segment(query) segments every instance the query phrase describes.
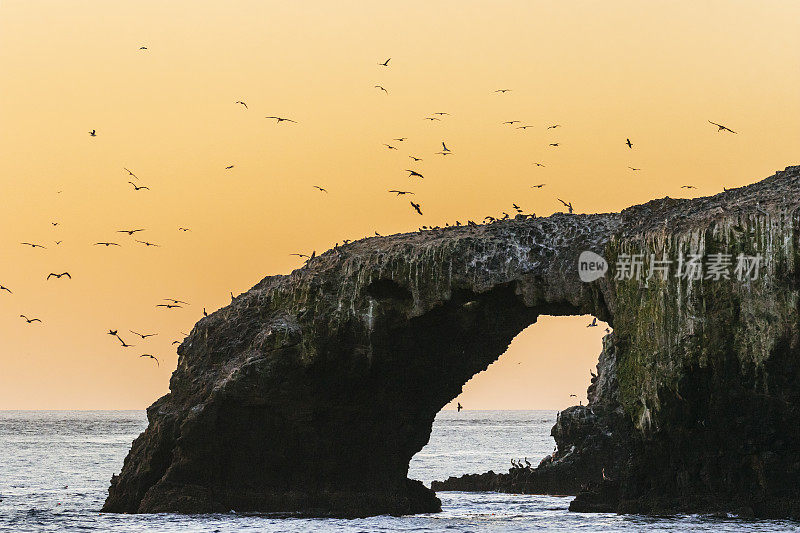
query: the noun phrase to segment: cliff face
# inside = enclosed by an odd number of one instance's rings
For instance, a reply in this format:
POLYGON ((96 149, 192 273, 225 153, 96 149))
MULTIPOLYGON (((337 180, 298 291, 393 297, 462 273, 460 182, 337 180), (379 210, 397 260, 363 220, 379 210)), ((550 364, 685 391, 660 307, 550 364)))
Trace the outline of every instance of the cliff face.
POLYGON ((366 239, 324 253, 290 275, 268 277, 223 309, 201 320, 179 348, 179 361, 167 394, 148 409, 149 427, 133 444, 120 475, 113 478, 104 510, 119 512, 269 511, 342 516, 436 511, 440 505, 433 492, 406 477, 410 458, 427 443, 435 414, 461 391, 464 382, 502 355, 513 337, 543 314, 592 314, 612 324, 588 408, 573 408, 560 418, 559 451, 546 467, 573 464, 594 459, 593 476, 573 480, 573 486, 590 486, 604 468, 617 485, 587 491, 575 501, 576 508, 642 509, 674 506, 685 495, 688 507, 712 494, 756 509, 751 493, 777 514, 788 514, 798 500, 800 449, 794 434, 800 423, 792 408, 798 393, 798 208, 800 204, 800 167, 793 167, 757 184, 712 197, 693 200, 659 200, 615 214, 551 216, 366 239), (760 276, 745 283, 735 279, 614 279, 614 266, 633 253, 696 254, 763 255, 760 276), (578 278, 577 257, 587 249, 604 256, 613 268, 606 276, 587 284, 578 278))

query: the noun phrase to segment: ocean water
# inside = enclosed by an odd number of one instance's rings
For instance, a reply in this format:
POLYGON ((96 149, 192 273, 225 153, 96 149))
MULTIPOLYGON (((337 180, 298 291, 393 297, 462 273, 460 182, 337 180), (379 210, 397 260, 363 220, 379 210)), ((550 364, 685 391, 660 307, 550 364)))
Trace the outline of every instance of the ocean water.
MULTIPOLYGON (((569 497, 447 492, 438 493, 443 505, 442 513, 401 517, 381 516, 354 520, 332 519, 279 519, 230 513, 188 516, 168 514, 142 515, 100 514, 111 475, 118 472, 132 440, 147 426, 144 411, 0 411, 0 531, 222 532, 237 531, 286 532, 324 531, 346 532, 443 531, 471 532, 562 531, 716 531, 800 531, 800 523, 787 521, 754 521, 696 516, 650 517, 568 513, 569 497)), ((429 444, 412 460, 409 476, 426 482, 464 473, 508 470, 510 459, 527 457, 534 465, 555 446, 549 434, 555 418, 555 411, 449 411, 438 414, 429 444)))

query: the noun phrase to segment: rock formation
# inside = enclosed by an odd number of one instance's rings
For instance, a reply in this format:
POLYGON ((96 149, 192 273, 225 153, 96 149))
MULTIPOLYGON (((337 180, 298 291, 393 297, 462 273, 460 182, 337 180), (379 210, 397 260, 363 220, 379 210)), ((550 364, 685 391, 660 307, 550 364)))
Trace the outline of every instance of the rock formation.
POLYGON ((338 516, 432 512, 441 506, 432 491, 406 477, 410 458, 427 443, 435 414, 461 391, 463 384, 502 355, 513 337, 542 315, 592 314, 615 328, 606 339, 589 406, 567 409, 556 424, 559 451, 541 466, 555 491, 580 492, 574 508, 656 512, 667 510, 731 510, 765 516, 796 516, 800 507, 800 411, 800 360, 798 330, 798 208, 800 204, 800 167, 792 167, 758 183, 711 197, 688 200, 661 199, 614 214, 556 215, 365 239, 324 253, 289 275, 267 277, 228 306, 200 320, 178 349, 179 359, 168 393, 148 409, 149 428, 135 440, 119 476, 113 476, 104 510, 116 512, 206 512, 235 510, 338 516), (648 257, 730 254, 733 260, 729 279, 665 277, 618 279, 613 266, 640 252, 648 257), (605 276, 586 284, 578 278, 578 256, 587 249, 604 256, 613 269, 605 276), (758 277, 739 282, 733 271, 738 254, 763 257, 758 277))

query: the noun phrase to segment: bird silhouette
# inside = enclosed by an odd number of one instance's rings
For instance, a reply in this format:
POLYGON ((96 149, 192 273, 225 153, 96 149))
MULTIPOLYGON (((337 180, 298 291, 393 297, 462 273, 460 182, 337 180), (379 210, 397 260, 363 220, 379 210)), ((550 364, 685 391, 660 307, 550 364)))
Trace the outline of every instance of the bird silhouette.
POLYGON ((718 127, 717 133, 718 132, 720 132, 727 131, 735 134, 738 133, 725 126, 715 122, 708 120, 708 122, 718 127))
POLYGON ((437 117, 424 117, 425 120, 434 121, 440 121, 441 119, 437 117))
POLYGON ((235 167, 234 166, 234 165, 228 165, 230 166, 226 166, 225 169, 225 170, 229 170, 235 167))
POLYGON ((319 186, 314 185, 313 188, 317 189, 321 192, 329 193, 328 192, 326 189, 319 186))
POLYGON ((139 50, 146 50, 149 49, 145 46, 141 46, 140 45, 139 50))
POLYGON ((189 229, 191 228, 180 227, 179 226, 178 230, 184 232, 192 231, 189 229))
POLYGON ((696 189, 696 187, 692 185, 684 185, 680 187, 682 188, 689 189, 696 189))
POLYGON ((521 129, 525 130, 529 128, 530 128, 534 127, 530 125, 524 125, 522 126, 516 127, 516 129, 521 129))
POLYGON ((33 248, 41 248, 46 249, 46 247, 44 246, 39 244, 26 242, 23 242, 20 244, 30 246, 33 248))
POLYGON ((129 235, 133 235, 133 234, 138 232, 145 231, 145 229, 135 229, 133 230, 119 230, 116 232, 122 233, 126 233, 129 235))
POLYGON ((182 308, 182 306, 177 304, 157 304, 156 307, 163 307, 167 309, 176 308, 182 308))
POLYGON ((149 337, 156 336, 158 335, 156 334, 145 334, 139 333, 135 331, 131 330, 128 330, 132 333, 142 338, 143 340, 149 337))
POLYGON ((424 176, 421 174, 415 171, 410 169, 406 169, 407 172, 409 172, 409 177, 412 177, 416 176, 424 179, 424 176))
POLYGON ((38 318, 29 318, 25 315, 22 314, 18 316, 22 317, 28 324, 30 324, 34 322, 38 322, 43 323, 41 322, 43 321, 38 318))
POLYGON ((573 213, 573 208, 571 202, 566 202, 558 198, 556 199, 564 205, 564 206, 568 208, 569 212, 569 213, 573 213))
POLYGON ((10 294, 13 294, 13 292, 8 288, 0 284, 0 291, 6 291, 10 294))
POLYGON ((129 183, 133 186, 135 191, 138 191, 143 189, 148 190, 150 190, 149 187, 145 186, 138 186, 134 183, 130 181, 127 183, 129 183))
POLYGON ((164 298, 164 300, 168 301, 174 304, 179 304, 190 305, 189 303, 181 300, 170 298, 164 298))
POLYGON ((146 357, 155 360, 157 364, 157 366, 160 366, 159 360, 154 356, 150 354, 143 354, 138 357, 142 358, 140 357, 146 357))
POLYGON ((135 179, 139 179, 138 178, 133 172, 128 169, 124 167, 123 167, 126 172, 132 177, 135 179))
POLYGON ((138 240, 139 239, 134 239, 135 241, 144 245, 147 247, 160 247, 160 245, 146 241, 138 240))
POLYGON ((388 192, 392 193, 396 193, 397 196, 408 194, 415 194, 415 193, 410 191, 394 190, 389 190, 388 192))
POLYGON ((625 144, 630 148, 628 149, 632 149, 632 145, 633 146, 629 138, 626 138, 626 142, 625 144))
POLYGON ((420 215, 424 214, 422 213, 420 204, 414 203, 412 200, 410 203, 411 205, 416 211, 419 215, 420 215))
POLYGON ((384 146, 391 150, 397 150, 397 148, 389 144, 384 143, 384 146))
POLYGON ((246 103, 242 101, 236 101, 235 104, 239 104, 243 106, 244 106, 245 109, 248 109, 248 107, 246 103))
POLYGON ((531 186, 531 188, 541 188, 545 186, 547 184, 541 183, 543 184, 539 184, 531 186))
POLYGON ((504 125, 506 124, 511 125, 512 125, 516 123, 520 123, 522 121, 516 120, 509 120, 511 121, 507 121, 500 123, 504 125))
POLYGON ((409 155, 408 157, 412 159, 413 161, 418 162, 423 160, 414 156, 409 155))
POLYGON ((446 115, 450 115, 449 113, 445 112, 435 112, 434 115, 438 115, 442 116, 446 115))
POLYGON ((380 90, 384 92, 388 95, 388 91, 382 86, 380 85, 375 85, 374 88, 378 88, 380 90))
POLYGON ((268 116, 264 118, 271 119, 275 119, 276 123, 287 122, 298 123, 294 120, 282 117, 274 116, 268 116))
POLYGON ((53 242, 57 245, 59 245, 64 241, 60 240, 57 240, 59 241, 55 241, 53 242))
POLYGON ((461 402, 457 402, 457 412, 460 412, 463 408, 463 406, 459 403, 461 402))
POLYGON ((638 171, 642 169, 640 168, 638 168, 629 166, 627 167, 633 171, 638 171))
POLYGON ((592 322, 588 325, 586 326, 589 327, 596 327, 598 326, 597 322, 597 318, 595 317, 594 316, 592 322))
POLYGON ((444 141, 442 141, 443 150, 441 151, 446 152, 450 152, 450 149, 448 149, 444 141))
POLYGON ((379 61, 378 65, 386 67, 388 67, 388 64, 391 59, 390 57, 383 62, 381 64, 379 61))
POLYGON ((554 147, 558 147, 560 143, 550 143, 549 146, 554 147))
POLYGON ((503 93, 503 94, 511 91, 511 89, 500 89, 493 91, 496 93, 503 93))
POLYGON ((93 244, 96 245, 102 245, 106 247, 113 246, 121 246, 117 243, 111 242, 97 242, 93 244))
POLYGON ((403 137, 399 138, 394 138, 393 140, 400 142, 407 140, 407 137, 403 137))
POLYGON ((46 279, 48 281, 51 277, 55 277, 60 279, 61 277, 65 276, 70 279, 72 279, 70 273, 68 272, 64 272, 60 274, 54 273, 49 273, 46 279))
POLYGON ((136 345, 131 345, 126 343, 119 335, 115 335, 115 336, 121 343, 122 348, 133 347, 136 345))
POLYGON ((94 129, 88 132, 90 136, 95 137, 96 135, 96 130, 94 129))
POLYGON ((310 258, 310 256, 306 254, 296 253, 292 253, 294 254, 288 254, 291 256, 297 256, 303 258, 310 258))
POLYGON ((551 125, 546 128, 548 129, 552 129, 562 126, 559 124, 553 124, 555 125, 551 125))

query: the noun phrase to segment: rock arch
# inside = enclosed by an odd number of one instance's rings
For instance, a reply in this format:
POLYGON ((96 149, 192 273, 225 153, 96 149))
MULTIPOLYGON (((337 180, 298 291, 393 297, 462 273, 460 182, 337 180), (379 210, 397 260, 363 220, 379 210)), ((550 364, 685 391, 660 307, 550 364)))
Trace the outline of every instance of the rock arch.
MULTIPOLYGON (((463 383, 503 354, 512 338, 540 315, 592 314, 614 325, 617 340, 615 365, 625 370, 616 388, 601 400, 614 403, 643 435, 652 430, 671 384, 680 380, 684 360, 674 354, 676 340, 670 330, 689 332, 685 312, 673 318, 658 313, 659 305, 676 291, 706 290, 706 285, 665 282, 652 290, 608 276, 586 284, 578 279, 577 256, 584 250, 594 251, 613 261, 621 252, 644 249, 671 250, 736 242, 740 248, 763 248, 794 273, 795 242, 785 237, 797 229, 798 175, 796 167, 753 186, 714 197, 682 201, 663 199, 616 214, 582 215, 557 214, 547 218, 527 218, 366 239, 324 253, 290 275, 268 277, 226 307, 200 320, 179 348, 179 364, 170 381, 170 392, 148 408, 149 427, 133 444, 120 475, 113 478, 104 510, 118 512, 158 512, 262 511, 344 516, 430 512, 440 508, 434 493, 406 477, 410 458, 427 443, 435 414, 460 392, 463 383), (737 237, 732 228, 744 226, 746 232, 737 237), (641 305, 654 315, 645 322, 641 305)), ((786 279, 773 273, 766 290, 784 286, 786 279)), ((780 313, 791 325, 797 310, 781 309, 780 313)), ((727 286, 718 293, 722 299, 736 290, 727 286)))

